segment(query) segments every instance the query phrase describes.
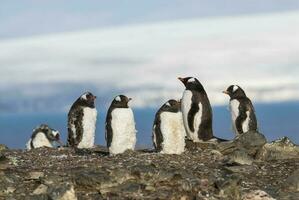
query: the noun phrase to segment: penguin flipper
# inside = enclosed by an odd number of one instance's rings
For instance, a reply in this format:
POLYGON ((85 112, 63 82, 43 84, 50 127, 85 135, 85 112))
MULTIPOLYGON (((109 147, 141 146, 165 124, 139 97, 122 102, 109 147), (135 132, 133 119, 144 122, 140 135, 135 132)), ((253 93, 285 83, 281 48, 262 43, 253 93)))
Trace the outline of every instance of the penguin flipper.
POLYGON ((250 112, 249 118, 250 116, 249 126, 249 130, 259 131, 258 130, 258 125, 256 116, 254 106, 253 106, 251 101, 249 100, 248 108, 247 108, 250 112))
POLYGON ((162 150, 163 136, 161 130, 161 123, 160 116, 157 116, 154 123, 153 132, 153 143, 156 150, 156 151, 160 151, 162 150))
POLYGON ((194 102, 192 102, 191 107, 191 108, 188 113, 188 125, 189 129, 193 132, 195 131, 194 122, 196 113, 199 111, 199 104, 194 102))
POLYGON ((83 126, 82 122, 84 114, 83 111, 83 109, 78 109, 71 113, 69 115, 68 134, 68 146, 75 147, 77 147, 81 140, 82 140, 83 134, 83 126))
POLYGON ((247 116, 246 112, 247 110, 245 106, 241 104, 239 106, 239 116, 236 118, 235 123, 236 128, 238 133, 240 134, 244 133, 242 125, 245 120, 246 120, 247 116))
POLYGON ((109 110, 106 118, 105 131, 105 136, 107 147, 108 148, 110 147, 112 142, 113 136, 113 131, 111 125, 112 116, 111 115, 111 111, 109 110))

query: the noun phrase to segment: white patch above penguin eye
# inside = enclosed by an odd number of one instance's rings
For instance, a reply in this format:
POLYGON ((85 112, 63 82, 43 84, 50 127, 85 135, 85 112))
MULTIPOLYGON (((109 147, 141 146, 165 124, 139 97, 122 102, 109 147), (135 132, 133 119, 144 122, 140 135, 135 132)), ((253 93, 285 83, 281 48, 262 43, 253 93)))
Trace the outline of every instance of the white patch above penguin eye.
POLYGON ((87 100, 87 94, 85 94, 81 96, 81 99, 87 100))
POLYGON ((195 80, 195 78, 190 78, 190 80, 189 78, 187 82, 194 82, 195 80))
POLYGON ((58 134, 59 136, 59 131, 53 131, 52 133, 54 136, 55 138, 58 134))
POLYGON ((169 102, 168 101, 165 105, 170 107, 171 106, 169 102))
POLYGON ((121 100, 120 96, 117 96, 115 99, 116 101, 121 102, 121 100))
POLYGON ((233 92, 235 92, 240 88, 236 85, 234 85, 233 90, 233 92))

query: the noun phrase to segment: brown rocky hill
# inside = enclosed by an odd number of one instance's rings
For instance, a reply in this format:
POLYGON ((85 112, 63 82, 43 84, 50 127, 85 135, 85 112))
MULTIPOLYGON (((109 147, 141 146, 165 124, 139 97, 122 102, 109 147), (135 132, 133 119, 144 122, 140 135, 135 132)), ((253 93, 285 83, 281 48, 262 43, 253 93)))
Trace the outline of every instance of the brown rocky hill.
POLYGON ((146 150, 141 150, 133 152, 129 151, 121 155, 109 156, 107 150, 101 146, 90 150, 80 150, 65 148, 54 149, 42 148, 29 151, 0 148, 0 199, 53 199, 57 200, 86 199, 180 199, 219 200, 223 199, 234 200, 268 200, 272 199, 291 200, 299 200, 299 147, 285 138, 267 144, 263 135, 256 133, 246 133, 234 141, 218 143, 197 143, 187 142, 187 151, 181 155, 165 155, 146 150))

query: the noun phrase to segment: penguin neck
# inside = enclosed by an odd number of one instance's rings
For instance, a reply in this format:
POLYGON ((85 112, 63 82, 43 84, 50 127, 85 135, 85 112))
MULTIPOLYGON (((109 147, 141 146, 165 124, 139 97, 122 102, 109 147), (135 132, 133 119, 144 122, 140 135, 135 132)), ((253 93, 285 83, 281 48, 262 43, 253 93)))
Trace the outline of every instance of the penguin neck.
POLYGON ((77 108, 80 107, 85 108, 89 108, 94 109, 95 107, 95 105, 94 104, 90 104, 84 103, 80 101, 77 101, 73 104, 72 109, 73 109, 77 107, 77 108))
POLYGON ((229 99, 233 100, 237 100, 248 99, 247 96, 233 96, 229 99))
POLYGON ((121 104, 117 105, 113 104, 109 107, 113 110, 114 109, 129 109, 129 108, 128 104, 121 104))
POLYGON ((201 83, 199 82, 189 82, 191 83, 187 83, 186 86, 186 90, 195 91, 206 94, 205 90, 201 83))
POLYGON ((207 95, 206 92, 203 87, 189 87, 185 89, 188 91, 194 92, 192 91, 198 92, 202 94, 207 95))
POLYGON ((166 112, 176 113, 180 111, 180 108, 173 107, 165 108, 161 107, 163 108, 160 108, 159 112, 158 110, 159 113, 166 112))

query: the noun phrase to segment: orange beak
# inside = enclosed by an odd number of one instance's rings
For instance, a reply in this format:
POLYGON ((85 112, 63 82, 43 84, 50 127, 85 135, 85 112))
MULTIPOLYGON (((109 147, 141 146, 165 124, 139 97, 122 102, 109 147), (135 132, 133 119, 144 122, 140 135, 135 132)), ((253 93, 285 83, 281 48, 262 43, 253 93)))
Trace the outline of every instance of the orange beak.
POLYGON ((228 91, 224 91, 221 93, 228 94, 230 93, 228 91))

